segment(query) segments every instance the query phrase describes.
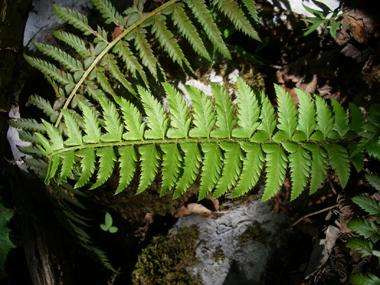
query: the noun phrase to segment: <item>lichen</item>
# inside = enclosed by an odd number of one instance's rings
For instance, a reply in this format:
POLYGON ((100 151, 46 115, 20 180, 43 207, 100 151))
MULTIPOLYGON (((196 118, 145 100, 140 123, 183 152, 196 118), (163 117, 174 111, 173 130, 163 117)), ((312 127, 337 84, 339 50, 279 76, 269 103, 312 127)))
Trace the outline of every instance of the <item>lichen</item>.
POLYGON ((225 259, 225 256, 224 251, 223 251, 221 246, 218 246, 212 256, 211 259, 215 262, 219 264, 219 262, 223 263, 225 259))
POLYGON ((248 226, 244 233, 240 236, 239 241, 242 246, 248 242, 253 242, 251 241, 260 242, 266 244, 266 242, 271 235, 271 232, 262 228, 260 224, 256 221, 255 220, 253 224, 249 226, 248 226))
POLYGON ((200 234, 196 226, 192 226, 187 228, 182 228, 178 230, 177 234, 172 234, 165 236, 159 235, 153 238, 149 246, 143 250, 138 259, 135 269, 132 274, 132 280, 133 284, 147 284, 151 285, 156 284, 186 284, 193 285, 202 283, 198 280, 195 280, 187 273, 186 268, 194 265, 197 259, 195 251, 196 243, 200 234))

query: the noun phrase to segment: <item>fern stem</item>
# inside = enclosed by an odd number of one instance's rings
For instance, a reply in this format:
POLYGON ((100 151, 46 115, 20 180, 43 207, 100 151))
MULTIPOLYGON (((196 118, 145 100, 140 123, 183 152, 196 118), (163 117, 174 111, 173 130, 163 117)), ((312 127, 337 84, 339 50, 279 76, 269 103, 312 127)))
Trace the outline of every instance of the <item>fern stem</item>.
MULTIPOLYGON (((162 5, 150 13, 146 15, 136 22, 129 27, 122 33, 110 43, 107 46, 96 58, 94 61, 82 76, 67 99, 64 105, 61 110, 66 110, 69 105, 72 99, 81 85, 82 85, 84 81, 99 62, 108 51, 118 42, 129 33, 132 31, 146 20, 162 11, 176 2, 180 0, 172 0, 162 5)), ((54 126, 57 128, 61 121, 63 115, 61 111, 54 126)))

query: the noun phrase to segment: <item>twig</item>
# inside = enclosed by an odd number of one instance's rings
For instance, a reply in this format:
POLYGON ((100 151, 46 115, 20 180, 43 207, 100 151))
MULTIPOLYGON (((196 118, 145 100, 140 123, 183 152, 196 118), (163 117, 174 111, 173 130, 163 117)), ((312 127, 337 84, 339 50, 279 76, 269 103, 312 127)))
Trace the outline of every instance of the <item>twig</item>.
POLYGON ((304 216, 291 225, 291 227, 295 226, 296 225, 300 222, 309 217, 326 211, 330 210, 339 206, 339 204, 338 204, 331 206, 315 212, 311 213, 308 214, 304 216))

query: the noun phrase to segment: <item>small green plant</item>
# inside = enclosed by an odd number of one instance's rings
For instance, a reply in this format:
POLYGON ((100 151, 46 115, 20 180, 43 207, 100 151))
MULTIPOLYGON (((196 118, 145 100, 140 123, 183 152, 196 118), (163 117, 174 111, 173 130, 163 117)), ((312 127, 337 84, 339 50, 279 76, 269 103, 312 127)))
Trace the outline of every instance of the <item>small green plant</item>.
POLYGON ((118 228, 114 226, 112 226, 113 222, 112 216, 107 212, 105 215, 105 222, 104 224, 100 224, 100 228, 104 231, 109 231, 111 233, 116 233, 118 230, 118 228))
POLYGON ((327 18, 319 11, 306 6, 303 4, 304 8, 309 12, 316 16, 317 17, 309 17, 306 19, 301 19, 304 21, 312 24, 311 26, 305 29, 305 33, 303 34, 304 36, 308 35, 316 30, 319 26, 323 25, 324 29, 322 35, 325 35, 327 29, 329 29, 330 33, 333 38, 336 38, 336 30, 340 27, 341 23, 341 21, 336 21, 337 17, 338 19, 338 14, 341 9, 339 7, 337 8, 333 11, 333 15, 329 18, 327 18))
MULTIPOLYGON (((363 237, 352 238, 347 242, 346 246, 361 253, 362 258, 374 256, 378 257, 377 269, 379 270, 380 258, 380 250, 375 249, 378 245, 380 238, 379 226, 380 222, 380 201, 379 201, 372 197, 364 196, 356 196, 351 200, 361 208, 367 212, 371 216, 367 219, 352 220, 348 223, 348 227, 354 231, 354 232, 363 237)), ((356 273, 351 276, 350 281, 354 284, 380 284, 380 279, 375 275, 370 273, 368 274, 356 273)), ((376 190, 380 192, 380 177, 375 175, 365 175, 368 181, 376 190)))

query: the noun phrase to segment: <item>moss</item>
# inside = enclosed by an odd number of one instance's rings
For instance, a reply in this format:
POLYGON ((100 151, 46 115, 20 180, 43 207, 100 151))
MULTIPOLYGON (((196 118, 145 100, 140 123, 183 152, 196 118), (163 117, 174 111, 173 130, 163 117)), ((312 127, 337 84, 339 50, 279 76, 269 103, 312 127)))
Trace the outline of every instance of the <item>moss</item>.
POLYGON ((132 274, 132 278, 133 284, 147 284, 151 285, 156 284, 177 284, 190 285, 201 284, 200 280, 193 280, 191 276, 187 273, 186 268, 194 264, 197 260, 195 252, 196 243, 199 237, 199 232, 197 226, 192 226, 188 228, 182 228, 174 235, 163 236, 159 235, 153 238, 151 244, 143 250, 138 259, 135 269, 132 274))
POLYGON ((213 254, 211 258, 214 262, 219 263, 219 262, 223 263, 225 259, 225 256, 224 251, 223 251, 221 246, 218 246, 213 254))
POLYGON ((262 228, 260 224, 256 221, 254 221, 253 225, 248 226, 244 233, 240 236, 239 241, 241 245, 243 245, 249 242, 253 241, 260 242, 266 244, 266 242, 269 238, 271 236, 271 232, 262 228))

